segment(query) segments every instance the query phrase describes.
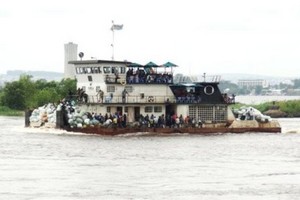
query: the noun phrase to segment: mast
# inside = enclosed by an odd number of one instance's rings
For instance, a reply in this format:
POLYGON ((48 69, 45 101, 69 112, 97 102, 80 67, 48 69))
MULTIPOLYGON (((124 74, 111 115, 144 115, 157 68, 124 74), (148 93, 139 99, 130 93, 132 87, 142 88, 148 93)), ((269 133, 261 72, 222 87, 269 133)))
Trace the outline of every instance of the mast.
POLYGON ((111 29, 112 33, 112 45, 111 43, 112 51, 112 55, 111 59, 114 60, 114 22, 112 19, 112 25, 111 29))

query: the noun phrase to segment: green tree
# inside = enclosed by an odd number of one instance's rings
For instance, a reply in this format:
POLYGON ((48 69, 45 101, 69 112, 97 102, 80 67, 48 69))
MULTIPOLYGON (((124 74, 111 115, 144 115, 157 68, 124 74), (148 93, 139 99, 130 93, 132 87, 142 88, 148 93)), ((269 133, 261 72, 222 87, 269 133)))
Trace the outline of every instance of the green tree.
POLYGON ((44 105, 48 103, 55 103, 59 101, 61 99, 57 92, 55 88, 45 88, 41 90, 39 90, 37 91, 34 96, 34 103, 36 106, 40 106, 44 105))
POLYGON ((31 80, 32 77, 27 75, 21 75, 18 81, 15 81, 4 84, 6 85, 0 91, 0 105, 5 106, 12 109, 23 110, 27 108, 35 108, 43 105, 47 103, 54 103, 68 96, 70 92, 74 94, 76 93, 76 80, 68 79, 64 79, 59 82, 53 81, 47 82, 44 78, 36 81, 31 80))
POLYGON ((25 109, 26 107, 26 98, 25 100, 26 92, 24 86, 18 81, 13 81, 15 82, 7 83, 6 84, 3 90, 3 95, 1 99, 3 105, 13 109, 20 109, 18 110, 25 109))
POLYGON ((75 95, 76 93, 76 89, 77 81, 72 79, 68 79, 70 78, 66 79, 62 79, 58 85, 57 87, 58 91, 59 94, 61 98, 64 98, 68 96, 70 92, 75 95))

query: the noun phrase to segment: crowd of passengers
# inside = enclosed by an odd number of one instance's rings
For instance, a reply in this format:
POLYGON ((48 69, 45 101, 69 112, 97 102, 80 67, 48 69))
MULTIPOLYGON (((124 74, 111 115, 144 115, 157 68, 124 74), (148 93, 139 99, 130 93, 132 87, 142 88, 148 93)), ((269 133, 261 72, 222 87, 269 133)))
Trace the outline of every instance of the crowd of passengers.
MULTIPOLYGON (((178 116, 176 114, 172 115, 167 115, 166 118, 164 114, 163 114, 157 117, 152 114, 149 116, 147 113, 145 116, 141 114, 139 117, 138 122, 138 126, 140 127, 147 128, 145 127, 154 128, 162 128, 169 127, 173 128, 190 127, 196 127, 196 122, 199 127, 202 127, 202 123, 200 119, 198 122, 193 118, 188 116, 184 118, 182 115, 178 116)), ((86 113, 86 114, 91 121, 93 120, 97 120, 102 125, 108 127, 116 127, 123 128, 127 127, 127 115, 116 112, 116 113, 112 114, 110 113, 106 113, 105 115, 93 113, 86 113)))
POLYGON ((172 83, 173 79, 172 75, 167 73, 156 73, 152 70, 145 70, 137 68, 135 71, 133 68, 131 68, 127 71, 126 76, 126 82, 129 83, 133 84, 136 83, 155 83, 159 84, 166 83, 172 83))
MULTIPOLYGON (((139 127, 146 128, 146 127, 153 128, 163 128, 167 127, 170 128, 193 127, 202 127, 202 121, 200 120, 196 121, 194 118, 187 116, 184 118, 182 115, 178 116, 175 114, 166 116, 163 114, 157 117, 152 114, 149 116, 147 113, 145 116, 141 114, 136 125, 139 127)), ((125 114, 121 114, 117 112, 113 114, 109 113, 107 113, 104 115, 100 113, 99 114, 95 113, 86 112, 85 115, 92 121, 96 120, 100 123, 99 124, 105 127, 114 127, 125 128, 128 126, 127 123, 127 115, 125 114)), ((71 107, 67 106, 67 108, 65 105, 65 109, 70 113, 75 112, 75 110, 71 107)), ((66 124, 68 120, 65 120, 66 124)))
MULTIPOLYGON (((184 117, 181 115, 178 116, 175 112, 175 114, 166 116, 163 114, 157 117, 152 114, 149 116, 147 113, 144 117, 141 113, 138 119, 138 127, 151 127, 162 128, 169 127, 173 128, 188 127, 196 127, 194 126, 202 127, 202 122, 200 119, 197 121, 193 118, 188 116, 184 117)), ((119 112, 113 113, 107 113, 104 115, 100 113, 99 114, 92 112, 93 113, 87 112, 85 114, 91 121, 96 120, 102 125, 108 127, 118 127, 123 128, 127 127, 127 115, 119 112)), ((70 99, 67 99, 60 102, 63 111, 65 111, 65 117, 66 117, 68 113, 70 114, 75 112, 72 103, 70 99)), ((66 125, 69 121, 65 118, 64 122, 66 125)))

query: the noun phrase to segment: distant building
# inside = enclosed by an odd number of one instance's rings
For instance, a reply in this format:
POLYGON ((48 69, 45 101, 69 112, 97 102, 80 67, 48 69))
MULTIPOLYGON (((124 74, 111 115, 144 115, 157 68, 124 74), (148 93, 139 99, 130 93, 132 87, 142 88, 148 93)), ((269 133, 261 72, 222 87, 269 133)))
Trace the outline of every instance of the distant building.
POLYGON ((263 89, 261 92, 262 95, 275 96, 279 96, 284 94, 282 89, 263 89))
POLYGON ((267 81, 262 79, 254 79, 252 80, 238 80, 238 86, 241 87, 252 88, 258 86, 262 86, 260 87, 265 88, 269 87, 269 85, 267 81))
POLYGON ((73 64, 70 64, 67 62, 72 61, 76 61, 77 59, 77 51, 78 45, 74 43, 70 42, 64 45, 65 54, 64 67, 64 78, 69 78, 74 79, 75 77, 75 69, 73 64))

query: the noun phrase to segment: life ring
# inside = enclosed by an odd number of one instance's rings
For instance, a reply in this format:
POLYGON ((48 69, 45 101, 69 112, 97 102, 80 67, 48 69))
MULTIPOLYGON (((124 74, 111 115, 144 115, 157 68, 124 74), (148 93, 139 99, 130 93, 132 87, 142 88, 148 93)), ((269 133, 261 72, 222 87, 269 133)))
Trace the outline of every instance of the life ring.
POLYGON ((154 102, 154 97, 153 96, 149 96, 148 98, 148 102, 150 102, 150 103, 154 102))
POLYGON ((121 81, 121 85, 124 85, 122 86, 126 85, 126 80, 122 80, 124 81, 121 81))

